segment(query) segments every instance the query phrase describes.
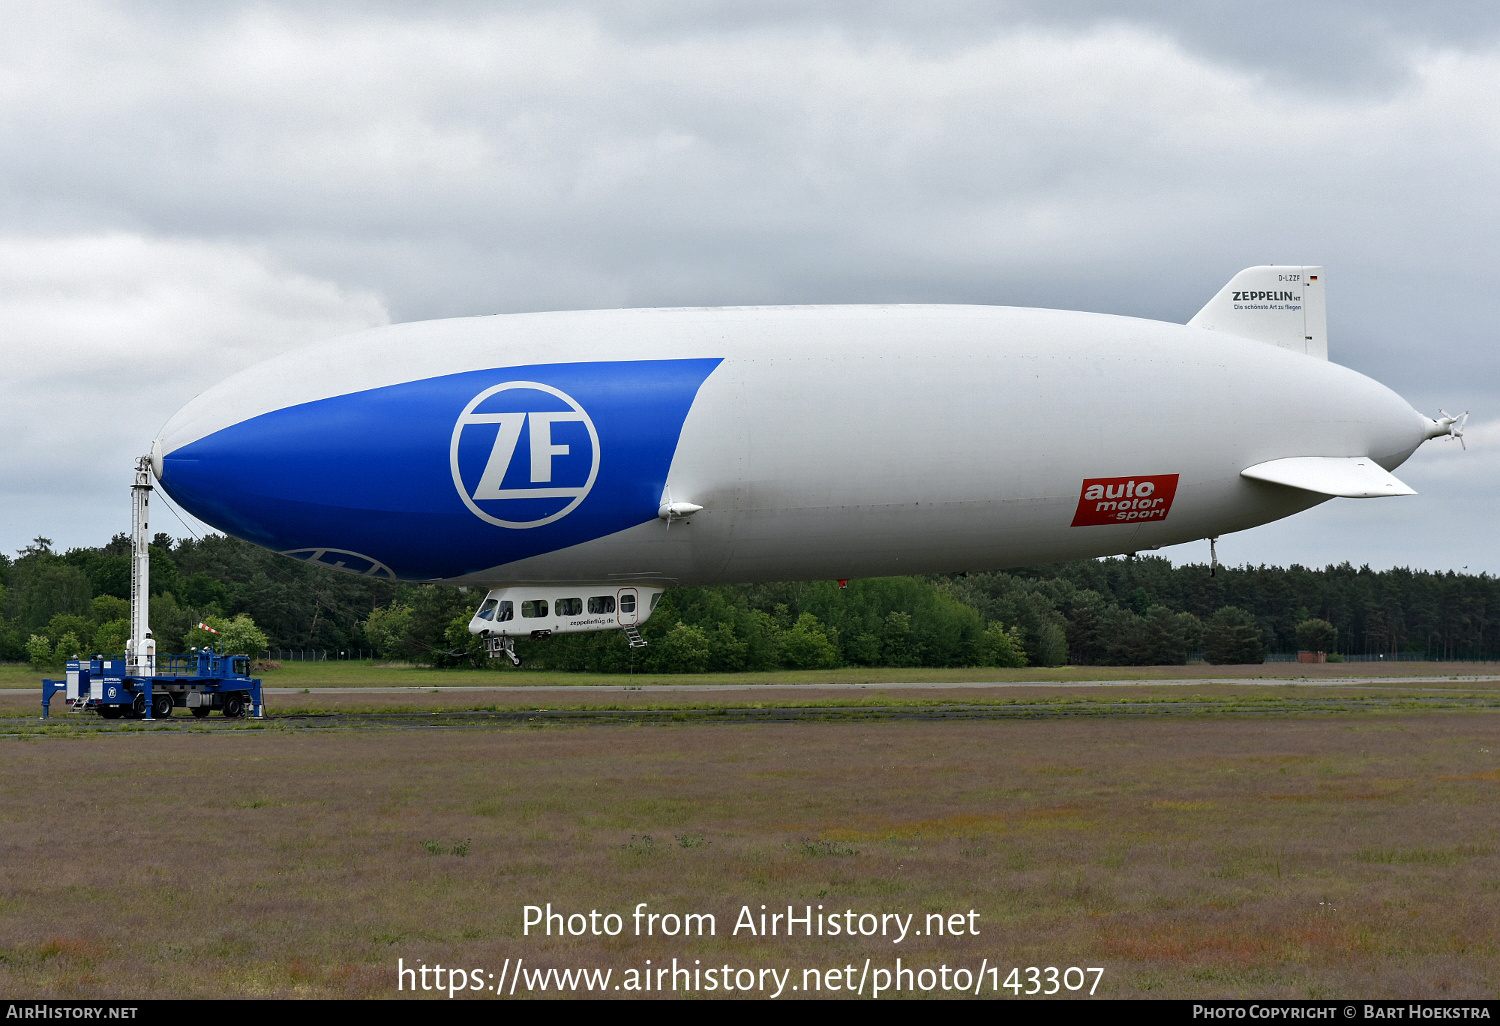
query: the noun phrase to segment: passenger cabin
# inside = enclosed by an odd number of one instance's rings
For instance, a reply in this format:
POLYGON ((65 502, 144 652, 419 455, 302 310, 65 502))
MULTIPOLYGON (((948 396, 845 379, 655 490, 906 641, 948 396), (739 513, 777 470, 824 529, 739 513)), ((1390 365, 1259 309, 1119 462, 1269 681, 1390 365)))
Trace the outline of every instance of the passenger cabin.
POLYGON ((492 589, 469 622, 469 633, 484 636, 540 638, 551 634, 633 628, 645 622, 660 601, 664 588, 604 584, 600 585, 520 586, 492 589))

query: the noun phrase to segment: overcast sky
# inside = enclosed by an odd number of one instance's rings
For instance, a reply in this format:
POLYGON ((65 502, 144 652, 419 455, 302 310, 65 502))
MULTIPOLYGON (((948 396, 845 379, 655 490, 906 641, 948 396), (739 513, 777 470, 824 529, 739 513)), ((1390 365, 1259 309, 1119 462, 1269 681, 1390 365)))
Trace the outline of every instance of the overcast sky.
MULTIPOLYGON (((1431 442, 1399 472, 1419 497, 1334 501, 1297 517, 1221 540, 1224 561, 1500 570, 1500 357, 1491 343, 1500 278, 1500 5, 1489 3, 1156 3, 451 3, 0 3, 0 549, 12 552, 40 533, 63 547, 98 544, 129 526, 129 468, 167 418, 192 395, 245 365, 298 344, 389 321, 524 310, 736 303, 958 302, 1053 306, 1185 321, 1240 268, 1259 263, 1323 263, 1328 269, 1330 357, 1390 385, 1423 411, 1473 409, 1468 448, 1431 442)), ((159 503, 153 528, 186 534, 159 503)), ((1166 551, 1176 560, 1206 559, 1202 544, 1166 551)))

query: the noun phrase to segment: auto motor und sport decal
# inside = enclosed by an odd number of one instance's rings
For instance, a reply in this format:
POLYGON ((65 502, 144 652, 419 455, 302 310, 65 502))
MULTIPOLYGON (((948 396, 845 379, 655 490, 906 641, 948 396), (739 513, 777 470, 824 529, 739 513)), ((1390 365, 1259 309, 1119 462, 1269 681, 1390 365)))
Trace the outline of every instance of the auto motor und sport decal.
POLYGON ((1179 474, 1084 479, 1072 526, 1092 526, 1165 520, 1170 510, 1178 484, 1179 474))

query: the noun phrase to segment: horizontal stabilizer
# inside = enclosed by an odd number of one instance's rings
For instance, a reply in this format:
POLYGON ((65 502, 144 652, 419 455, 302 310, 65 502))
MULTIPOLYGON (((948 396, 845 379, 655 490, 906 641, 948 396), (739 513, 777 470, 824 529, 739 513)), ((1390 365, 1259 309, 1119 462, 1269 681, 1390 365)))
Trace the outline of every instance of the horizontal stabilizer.
POLYGON ((1418 494, 1414 490, 1368 458, 1297 457, 1275 460, 1255 465, 1240 472, 1243 477, 1302 489, 1332 496, 1360 498, 1418 494))

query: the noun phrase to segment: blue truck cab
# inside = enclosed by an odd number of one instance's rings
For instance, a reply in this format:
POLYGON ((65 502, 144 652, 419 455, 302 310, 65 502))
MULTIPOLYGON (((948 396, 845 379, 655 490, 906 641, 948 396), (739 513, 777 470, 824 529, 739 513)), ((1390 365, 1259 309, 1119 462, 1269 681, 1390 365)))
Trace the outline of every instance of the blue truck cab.
POLYGON ((246 655, 224 655, 207 648, 189 654, 157 656, 151 674, 130 673, 126 656, 96 656, 91 659, 74 658, 67 662, 64 680, 43 680, 42 718, 49 718, 52 697, 62 691, 69 712, 95 711, 102 719, 166 719, 183 706, 196 718, 207 717, 217 708, 225 718, 264 717, 261 679, 250 677, 250 658, 246 655))

